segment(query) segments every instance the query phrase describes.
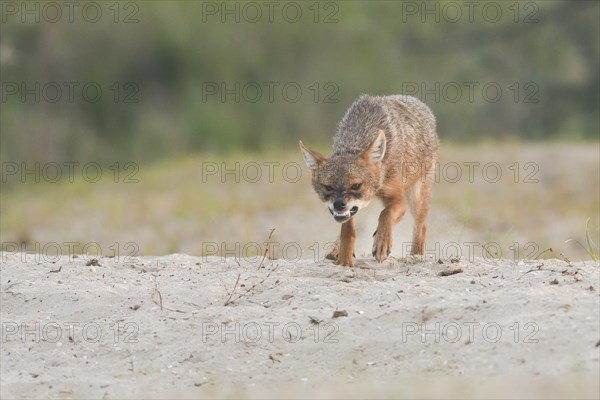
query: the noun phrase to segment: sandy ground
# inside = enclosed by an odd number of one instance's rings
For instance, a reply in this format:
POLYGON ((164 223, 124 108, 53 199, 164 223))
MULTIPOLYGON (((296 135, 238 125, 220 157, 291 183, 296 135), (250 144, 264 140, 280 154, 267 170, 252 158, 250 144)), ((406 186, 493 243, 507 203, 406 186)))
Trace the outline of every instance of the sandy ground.
POLYGON ((1 254, 2 398, 61 398, 288 397, 383 398, 387 397, 474 398, 599 398, 600 272, 597 262, 569 263, 559 260, 540 261, 396 259, 377 265, 370 258, 359 259, 357 268, 336 267, 327 261, 245 260, 177 254, 160 257, 102 258, 96 262, 84 256, 47 259, 31 254, 5 252, 1 254))

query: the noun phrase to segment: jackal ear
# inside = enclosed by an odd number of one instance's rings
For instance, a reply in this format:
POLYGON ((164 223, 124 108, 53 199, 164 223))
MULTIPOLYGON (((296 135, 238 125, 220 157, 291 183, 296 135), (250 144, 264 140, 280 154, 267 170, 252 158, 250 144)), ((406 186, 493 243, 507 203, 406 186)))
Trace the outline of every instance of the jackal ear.
POLYGON ((371 164, 375 164, 383 159, 386 149, 386 139, 385 134, 383 130, 379 130, 377 137, 372 143, 368 149, 364 152, 362 156, 364 160, 371 164))
POLYGON ((299 143, 305 162, 309 169, 315 170, 327 159, 318 152, 311 149, 306 146, 300 140, 299 143))

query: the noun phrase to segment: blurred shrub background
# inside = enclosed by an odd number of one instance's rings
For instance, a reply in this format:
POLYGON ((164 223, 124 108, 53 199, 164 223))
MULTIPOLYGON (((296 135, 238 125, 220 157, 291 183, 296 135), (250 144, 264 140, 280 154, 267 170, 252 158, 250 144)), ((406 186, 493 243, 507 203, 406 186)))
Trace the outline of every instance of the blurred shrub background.
MULTIPOLYGON (((453 182, 443 178, 435 188, 429 229, 429 243, 498 241, 509 256, 535 242, 535 251, 521 252, 514 258, 565 255, 588 258, 590 254, 570 238, 586 243, 586 219, 592 218, 588 230, 597 243, 600 198, 598 176, 599 92, 599 1, 488 1, 200 2, 195 1, 45 2, 2 1, 0 31, 0 157, 3 164, 0 231, 3 243, 21 243, 29 249, 52 242, 100 243, 104 251, 134 242, 137 255, 176 252, 203 254, 206 241, 225 244, 264 240, 275 227, 274 240, 300 243, 304 247, 333 240, 339 229, 312 192, 305 168, 299 181, 291 183, 280 176, 283 163, 302 164, 297 145, 298 139, 326 152, 337 122, 359 94, 413 94, 428 103, 438 118, 442 163, 499 162, 504 174, 500 183, 483 180, 479 168, 475 182, 453 182), (32 175, 6 174, 8 166, 36 170, 52 162, 63 163, 98 163, 103 169, 102 181, 89 183, 77 168, 74 180, 36 183, 32 175), (237 163, 278 162, 275 181, 251 182, 213 175, 208 181, 201 179, 206 161, 231 170, 237 163), (535 163, 535 184, 522 182, 529 164, 535 163), (133 171, 134 185, 124 179, 133 171), (122 176, 114 179, 116 162, 122 176)), ((357 255, 368 251, 379 207, 373 206, 358 219, 361 228, 357 255)), ((409 240, 410 229, 402 222, 397 240, 409 240)))
MULTIPOLYGON (((387 94, 412 92, 430 104, 438 118, 441 139, 465 141, 514 137, 524 139, 597 139, 599 130, 599 5, 597 1, 476 2, 471 11, 463 2, 351 2, 295 3, 276 2, 271 16, 265 3, 170 1, 98 3, 103 16, 94 24, 83 18, 94 19, 95 7, 85 8, 86 2, 78 2, 70 23, 66 6, 61 3, 62 17, 53 23, 55 11, 38 2, 40 22, 36 23, 34 14, 23 15, 24 2, 16 2, 18 13, 3 5, 0 65, 3 83, 1 156, 3 161, 126 160, 145 162, 190 152, 254 150, 295 146, 298 138, 326 144, 344 110, 360 93, 387 94), (7 93, 7 84, 16 83, 31 88, 57 82, 65 91, 56 103, 28 96, 7 93), (97 83, 104 92, 97 102, 85 101, 81 92, 85 84, 97 83), (67 82, 76 82, 74 101, 67 101, 67 82), (293 82, 303 91, 294 103, 296 85, 289 86, 287 100, 282 88, 293 82), (223 94, 222 89, 234 90, 238 83, 239 103, 234 94, 223 94), (273 82, 273 98, 270 102, 267 83, 273 82), (496 100, 496 83, 503 92, 496 100), (263 92, 257 99, 256 84, 263 92), (217 84, 219 93, 209 94, 217 84)), ((48 86, 48 97, 53 97, 53 89, 48 86)))

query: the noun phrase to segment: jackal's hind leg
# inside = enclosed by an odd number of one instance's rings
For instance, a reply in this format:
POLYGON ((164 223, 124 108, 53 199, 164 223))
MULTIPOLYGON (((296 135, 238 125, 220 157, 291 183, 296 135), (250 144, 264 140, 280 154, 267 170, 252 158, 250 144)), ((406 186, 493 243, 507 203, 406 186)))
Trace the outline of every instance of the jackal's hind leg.
POLYGON ((411 250, 411 255, 423 255, 425 248, 426 226, 426 220, 428 213, 431 187, 433 179, 428 175, 427 177, 421 178, 416 182, 414 187, 409 191, 408 196, 409 204, 414 221, 412 245, 411 250))

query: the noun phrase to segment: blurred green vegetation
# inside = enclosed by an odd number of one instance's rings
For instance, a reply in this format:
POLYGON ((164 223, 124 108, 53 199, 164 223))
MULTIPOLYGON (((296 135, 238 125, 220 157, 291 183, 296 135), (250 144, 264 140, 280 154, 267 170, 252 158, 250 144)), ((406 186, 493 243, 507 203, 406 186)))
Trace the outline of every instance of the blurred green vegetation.
MULTIPOLYGON (((297 19, 285 2, 276 2, 272 18, 263 2, 252 3, 262 10, 260 18, 242 2, 142 1, 134 2, 98 2, 103 16, 94 24, 82 18, 82 6, 75 9, 72 23, 65 10, 57 23, 11 13, 3 7, 0 41, 2 96, 0 155, 3 161, 153 161, 192 152, 262 151, 294 146, 299 139, 322 146, 329 142, 337 122, 351 102, 361 93, 395 94, 418 88, 416 95, 427 102, 438 117, 440 138, 466 141, 515 137, 528 140, 549 139, 597 139, 599 130, 599 5, 597 1, 490 2, 476 3, 471 17, 463 2, 292 2, 303 14, 297 19), (15 84, 33 88, 38 81, 43 89, 50 82, 63 87, 63 96, 53 104, 43 96, 38 103, 32 95, 9 94, 15 84), (92 81, 103 90, 99 101, 86 101, 80 89, 92 81), (68 101, 65 83, 76 82, 73 101, 68 101), (238 83, 239 103, 231 92, 222 99, 222 88, 233 91, 238 83), (303 91, 297 102, 291 101, 298 85, 303 91), (493 103, 496 86, 502 89, 501 97, 493 103), (493 11, 499 7, 502 13, 496 23, 493 11), (233 10, 233 14, 223 13, 223 6, 233 10), (257 85, 263 91, 257 102, 257 85), (433 14, 424 13, 423 7, 434 10, 433 14), (459 19, 451 3, 462 13, 459 19), (269 100, 269 84, 275 89, 269 100), (481 90, 491 85, 486 97, 481 90), (207 92, 217 86, 218 94, 207 92), (468 87, 475 89, 471 100, 468 87)), ((54 97, 50 86, 46 97, 54 97)))

